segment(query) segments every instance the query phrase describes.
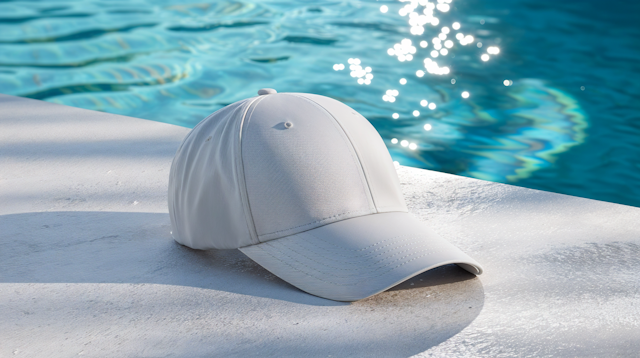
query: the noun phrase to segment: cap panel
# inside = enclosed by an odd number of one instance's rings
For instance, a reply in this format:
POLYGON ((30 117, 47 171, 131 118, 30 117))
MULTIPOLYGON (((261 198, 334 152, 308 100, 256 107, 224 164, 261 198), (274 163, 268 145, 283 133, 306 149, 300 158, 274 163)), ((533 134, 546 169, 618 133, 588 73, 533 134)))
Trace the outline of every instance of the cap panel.
POLYGON ((408 213, 395 212, 369 215, 342 221, 286 237, 252 246, 240 248, 242 252, 277 276, 306 292, 322 297, 340 301, 353 301, 365 298, 385 290, 420 273, 439 266, 450 264, 457 264, 471 273, 478 275, 482 273, 482 267, 473 259, 429 229, 425 224, 413 218, 408 213))
POLYGON ((374 213, 375 209, 366 185, 363 172, 352 147, 343 131, 325 111, 307 100, 288 94, 270 94, 255 105, 250 115, 245 118, 242 139, 242 158, 247 194, 258 238, 262 242, 282 237, 348 218, 374 213))
POLYGON ((354 147, 365 174, 376 208, 378 212, 408 211, 401 191, 398 177, 390 155, 381 137, 367 119, 345 104, 327 97, 310 94, 297 93, 295 95, 310 99, 327 110, 341 126, 354 147))
POLYGON ((236 169, 236 159, 239 152, 239 132, 241 119, 253 99, 249 99, 235 103, 217 111, 199 123, 187 136, 178 150, 172 163, 169 181, 168 201, 174 239, 181 244, 197 249, 231 249, 252 244, 251 236, 249 232, 240 194, 238 173, 236 169))

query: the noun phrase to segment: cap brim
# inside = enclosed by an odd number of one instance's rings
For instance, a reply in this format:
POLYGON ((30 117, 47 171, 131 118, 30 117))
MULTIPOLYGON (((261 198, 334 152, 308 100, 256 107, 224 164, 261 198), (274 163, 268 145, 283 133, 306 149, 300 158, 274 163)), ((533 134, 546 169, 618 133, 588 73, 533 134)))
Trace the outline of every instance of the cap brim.
POLYGON ((394 212, 369 215, 345 220, 293 235, 241 248, 239 249, 250 258, 283 280, 304 291, 317 296, 338 301, 356 301, 381 292, 425 271, 447 264, 456 264, 475 275, 482 274, 482 268, 478 263, 459 249, 429 229, 426 224, 405 213, 394 212))

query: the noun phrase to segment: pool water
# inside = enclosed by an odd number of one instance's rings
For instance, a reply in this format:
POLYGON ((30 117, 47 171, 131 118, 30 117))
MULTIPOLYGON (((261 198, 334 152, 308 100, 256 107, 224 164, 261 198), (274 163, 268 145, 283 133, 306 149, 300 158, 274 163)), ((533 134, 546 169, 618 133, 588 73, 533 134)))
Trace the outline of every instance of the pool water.
POLYGON ((407 165, 533 188, 636 206, 640 206, 640 21, 640 3, 627 1, 556 1, 522 0, 508 2, 493 0, 413 1, 201 1, 190 4, 180 0, 62 1, 0 1, 0 93, 29 97, 72 106, 149 119, 191 127, 213 111, 241 99, 254 96, 259 88, 270 87, 282 92, 308 92, 330 96, 348 104, 369 119, 383 137, 395 161, 407 165))

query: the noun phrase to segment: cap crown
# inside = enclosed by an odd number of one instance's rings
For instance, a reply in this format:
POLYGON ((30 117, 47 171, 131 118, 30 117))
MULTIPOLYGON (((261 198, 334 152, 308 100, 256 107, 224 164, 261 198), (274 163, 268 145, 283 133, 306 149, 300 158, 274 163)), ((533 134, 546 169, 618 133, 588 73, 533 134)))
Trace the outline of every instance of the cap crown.
POLYGON ((407 210, 391 158, 380 136, 367 120, 351 108, 333 99, 316 95, 292 93, 281 93, 261 96, 238 102, 219 110, 202 121, 185 139, 175 156, 171 171, 169 189, 169 209, 176 240, 190 247, 202 249, 215 248, 219 249, 243 247, 283 237, 349 218, 378 213, 407 210))

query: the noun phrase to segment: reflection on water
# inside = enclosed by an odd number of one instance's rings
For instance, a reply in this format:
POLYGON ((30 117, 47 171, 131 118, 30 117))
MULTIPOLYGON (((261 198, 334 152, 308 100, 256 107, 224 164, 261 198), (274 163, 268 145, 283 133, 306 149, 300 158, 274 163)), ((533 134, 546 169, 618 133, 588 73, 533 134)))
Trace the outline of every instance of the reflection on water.
POLYGON ((640 49, 635 41, 640 31, 625 26, 636 20, 618 17, 633 13, 634 5, 612 5, 603 10, 594 6, 554 5, 552 11, 533 0, 509 2, 472 0, 350 1, 345 2, 211 1, 189 3, 179 0, 113 2, 58 0, 50 2, 13 1, 0 3, 0 92, 74 106, 167 122, 192 127, 209 113, 237 100, 252 96, 262 87, 276 88, 280 92, 310 92, 334 97, 350 105, 367 117, 381 134, 397 163, 588 197, 640 205, 640 159, 638 115, 638 84, 626 81, 634 65, 640 62, 640 49), (597 175, 606 168, 616 175, 597 175), (617 82, 617 87, 602 84, 607 81, 617 82), (607 10, 617 18, 607 19, 607 10))
POLYGON ((461 99, 451 98, 448 106, 454 105, 455 113, 445 113, 437 119, 427 119, 421 122, 408 118, 398 122, 398 129, 390 126, 385 133, 392 137, 422 138, 423 142, 414 147, 403 145, 413 151, 407 151, 397 147, 398 139, 389 141, 389 146, 395 158, 402 158, 405 164, 414 166, 436 168, 486 180, 515 182, 530 177, 534 171, 553 165, 557 155, 584 141, 587 124, 583 113, 574 99, 559 90, 547 87, 540 80, 521 80, 513 85, 513 91, 507 94, 511 99, 511 107, 489 110, 481 108, 470 101, 468 92, 462 92, 461 99), (466 161, 464 167, 447 167, 448 163, 440 155, 451 156, 451 151, 457 151, 460 157, 473 158, 466 161))

